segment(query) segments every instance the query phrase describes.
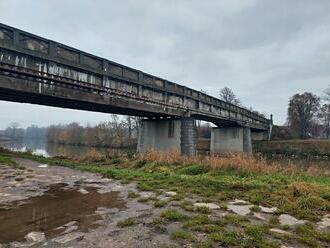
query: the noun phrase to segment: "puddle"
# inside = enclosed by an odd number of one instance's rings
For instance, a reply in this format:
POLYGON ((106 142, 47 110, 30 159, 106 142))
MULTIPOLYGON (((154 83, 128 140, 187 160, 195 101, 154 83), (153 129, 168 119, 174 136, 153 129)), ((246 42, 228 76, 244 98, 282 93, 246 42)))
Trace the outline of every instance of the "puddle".
POLYGON ((37 167, 42 168, 47 168, 48 166, 48 164, 40 164, 42 165, 38 165, 37 167))
POLYGON ((42 196, 35 197, 31 198, 22 205, 19 205, 23 202, 16 202, 12 209, 6 210, 0 210, 0 243, 8 243, 14 241, 23 241, 26 234, 33 231, 45 232, 47 239, 64 232, 65 229, 57 229, 71 221, 76 221, 80 231, 87 231, 88 229, 97 227, 95 221, 100 220, 101 216, 95 212, 99 207, 110 208, 126 209, 126 202, 119 196, 119 192, 115 191, 103 194, 98 193, 96 188, 84 187, 89 194, 82 194, 76 189, 64 189, 62 184, 58 184, 50 187, 50 189, 42 196))

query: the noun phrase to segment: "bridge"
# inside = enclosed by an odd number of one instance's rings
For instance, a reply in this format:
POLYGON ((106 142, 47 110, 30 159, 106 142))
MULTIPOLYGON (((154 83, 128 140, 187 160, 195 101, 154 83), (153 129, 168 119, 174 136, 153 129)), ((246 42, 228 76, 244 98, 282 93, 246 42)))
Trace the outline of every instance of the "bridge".
POLYGON ((269 136, 273 121, 256 113, 223 101, 198 91, 161 78, 70 47, 0 23, 0 100, 28 103, 98 112, 120 114, 143 117, 140 123, 138 142, 138 151, 144 151, 151 148, 163 150, 175 149, 187 155, 194 155, 196 151, 196 135, 195 120, 202 120, 214 123, 218 127, 212 128, 210 153, 231 152, 252 152, 251 139, 265 139, 269 136))

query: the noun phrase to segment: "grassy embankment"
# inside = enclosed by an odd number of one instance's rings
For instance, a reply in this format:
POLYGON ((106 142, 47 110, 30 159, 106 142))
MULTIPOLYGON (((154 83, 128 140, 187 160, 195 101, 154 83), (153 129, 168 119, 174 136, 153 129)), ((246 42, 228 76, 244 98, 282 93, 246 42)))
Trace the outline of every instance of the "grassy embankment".
MULTIPOLYGON (((36 160, 43 163, 64 166, 90 172, 99 173, 107 177, 118 179, 124 183, 132 181, 137 182, 139 189, 145 191, 153 191, 157 193, 163 190, 170 190, 179 193, 174 198, 182 202, 181 207, 185 210, 192 210, 189 198, 196 195, 204 201, 217 203, 225 209, 225 202, 236 198, 246 200, 256 205, 271 206, 277 206, 278 210, 267 226, 251 226, 245 218, 234 215, 230 215, 218 223, 211 220, 204 214, 208 212, 204 209, 199 209, 200 214, 189 220, 177 212, 169 208, 159 218, 154 220, 154 224, 161 224, 175 218, 183 222, 183 230, 173 234, 173 238, 189 240, 193 242, 195 238, 188 232, 197 230, 208 234, 210 242, 219 242, 224 245, 239 245, 243 247, 278 247, 271 244, 263 238, 269 234, 269 228, 278 225, 277 216, 282 213, 287 213, 301 219, 305 219, 314 223, 330 211, 330 177, 325 175, 323 169, 315 166, 302 169, 292 163, 283 165, 279 162, 270 162, 260 156, 254 156, 235 155, 224 157, 185 157, 173 152, 166 154, 153 151, 143 155, 127 154, 118 155, 114 154, 106 156, 93 151, 78 158, 46 158, 25 153, 12 153, 0 150, 0 163, 10 163, 10 156, 18 156, 36 160), (241 227, 243 232, 231 231, 222 228, 228 222, 241 227)), ((322 241, 330 242, 329 234, 316 231, 313 226, 308 224, 296 229, 292 238, 313 247, 322 247, 322 241)), ((154 207, 164 207, 168 203, 155 200, 154 207)), ((122 226, 127 226, 136 224, 131 220, 127 223, 123 221, 122 226)), ((139 194, 131 193, 128 197, 137 198, 139 194)), ((139 202, 153 200, 140 198, 139 202)), ((290 238, 285 236, 285 240, 290 238)))

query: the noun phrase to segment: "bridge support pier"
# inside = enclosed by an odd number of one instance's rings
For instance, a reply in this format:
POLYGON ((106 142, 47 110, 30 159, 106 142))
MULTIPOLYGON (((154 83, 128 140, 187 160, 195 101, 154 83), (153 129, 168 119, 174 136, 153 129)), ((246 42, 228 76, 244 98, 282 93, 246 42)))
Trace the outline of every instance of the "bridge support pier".
POLYGON ((216 127, 218 128, 212 128, 211 133, 211 139, 210 150, 211 154, 232 153, 239 152, 243 152, 248 154, 252 153, 251 130, 250 128, 240 127, 226 127, 222 128, 216 127))
POLYGON ((196 155, 196 142, 197 138, 196 123, 194 119, 189 117, 185 117, 181 118, 181 135, 180 139, 181 143, 181 153, 185 155, 192 156, 196 155))
POLYGON ((184 117, 180 119, 145 119, 140 121, 138 139, 137 152, 145 152, 151 149, 153 149, 166 152, 174 150, 183 154, 191 156, 196 154, 196 133, 195 120, 192 118, 186 118, 184 117))

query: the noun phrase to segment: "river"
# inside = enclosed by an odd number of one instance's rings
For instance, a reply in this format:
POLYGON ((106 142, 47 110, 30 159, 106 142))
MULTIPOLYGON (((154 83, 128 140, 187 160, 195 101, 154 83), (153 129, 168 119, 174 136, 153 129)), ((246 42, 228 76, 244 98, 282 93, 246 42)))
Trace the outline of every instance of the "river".
POLYGON ((12 151, 25 152, 29 151, 36 155, 41 155, 45 157, 63 156, 70 157, 75 157, 83 155, 81 154, 86 154, 89 150, 93 149, 103 154, 107 154, 111 151, 125 151, 122 149, 116 149, 100 147, 77 146, 57 144, 49 143, 45 140, 37 139, 26 139, 19 141, 0 141, 0 146, 12 151))

